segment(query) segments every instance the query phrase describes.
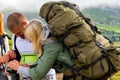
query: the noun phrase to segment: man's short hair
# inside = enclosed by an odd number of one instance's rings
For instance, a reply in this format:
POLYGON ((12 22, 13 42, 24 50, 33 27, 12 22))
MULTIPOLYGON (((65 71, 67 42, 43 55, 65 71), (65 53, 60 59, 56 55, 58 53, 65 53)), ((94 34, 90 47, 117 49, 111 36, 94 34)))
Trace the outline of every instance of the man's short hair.
POLYGON ((7 26, 9 30, 15 29, 13 28, 16 26, 20 26, 18 27, 22 26, 24 20, 26 20, 26 17, 23 15, 19 13, 15 12, 11 14, 10 14, 7 19, 7 26))

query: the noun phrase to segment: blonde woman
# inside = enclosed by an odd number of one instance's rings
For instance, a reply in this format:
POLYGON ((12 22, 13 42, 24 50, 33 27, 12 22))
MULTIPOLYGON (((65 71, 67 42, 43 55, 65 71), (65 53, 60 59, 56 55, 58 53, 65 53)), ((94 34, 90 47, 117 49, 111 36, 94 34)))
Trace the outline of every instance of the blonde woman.
MULTIPOLYGON (((70 57, 69 53, 65 48, 63 52, 63 45, 59 42, 53 38, 49 37, 51 38, 48 37, 49 33, 49 31, 48 27, 45 27, 41 21, 35 19, 31 21, 28 25, 25 31, 25 35, 26 39, 30 41, 31 42, 32 42, 33 49, 36 53, 37 50, 39 53, 38 65, 36 67, 32 68, 21 66, 20 63, 15 60, 8 63, 8 66, 13 69, 16 70, 17 70, 18 73, 24 75, 28 76, 32 78, 32 80, 41 80, 47 73, 52 67, 57 67, 55 66, 59 67, 61 66, 60 64, 56 65, 54 64, 58 61, 66 63, 72 66, 73 64, 73 63, 70 57)), ((70 69, 68 68, 64 65, 62 66, 64 71, 70 69)), ((53 80, 55 79, 51 79, 49 80, 53 80)))

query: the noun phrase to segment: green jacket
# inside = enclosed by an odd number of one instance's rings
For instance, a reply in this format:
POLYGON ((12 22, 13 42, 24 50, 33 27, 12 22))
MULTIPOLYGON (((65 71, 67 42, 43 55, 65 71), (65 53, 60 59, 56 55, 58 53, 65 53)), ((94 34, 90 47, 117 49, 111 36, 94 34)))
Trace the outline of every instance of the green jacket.
POLYGON ((73 63, 70 57, 69 52, 65 49, 63 52, 63 45, 62 44, 58 42, 56 42, 48 44, 43 47, 43 54, 41 58, 39 59, 41 59, 39 63, 35 68, 31 68, 29 71, 30 77, 31 75, 32 80, 41 80, 47 73, 50 69, 50 67, 51 69, 56 60, 58 60, 66 63, 70 65, 73 65, 73 63))

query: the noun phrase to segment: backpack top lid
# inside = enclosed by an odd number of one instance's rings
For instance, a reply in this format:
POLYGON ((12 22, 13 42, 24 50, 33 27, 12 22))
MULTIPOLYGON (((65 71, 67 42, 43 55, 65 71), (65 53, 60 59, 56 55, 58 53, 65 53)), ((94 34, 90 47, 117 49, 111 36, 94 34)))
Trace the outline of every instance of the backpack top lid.
POLYGON ((4 28, 2 16, 2 13, 0 11, 0 36, 4 34, 4 28))
POLYGON ((48 17, 49 12, 51 9, 54 3, 55 4, 57 2, 46 2, 46 3, 42 5, 40 10, 39 15, 47 21, 49 20, 47 19, 48 17))

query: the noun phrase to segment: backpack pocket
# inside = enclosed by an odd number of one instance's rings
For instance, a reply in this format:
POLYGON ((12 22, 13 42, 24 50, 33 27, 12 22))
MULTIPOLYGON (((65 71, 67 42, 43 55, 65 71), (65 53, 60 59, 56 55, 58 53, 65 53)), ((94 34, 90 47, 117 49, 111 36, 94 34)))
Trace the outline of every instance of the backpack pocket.
MULTIPOLYGON (((116 46, 114 47, 115 46, 111 46, 111 49, 108 50, 109 58, 112 64, 114 69, 116 72, 119 71, 120 71, 120 48, 116 48, 116 46), (114 48, 115 48, 115 49, 114 50, 114 48)), ((119 47, 119 46, 118 45, 118 47, 119 47)))

